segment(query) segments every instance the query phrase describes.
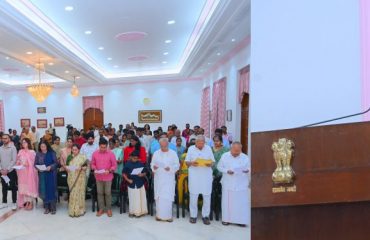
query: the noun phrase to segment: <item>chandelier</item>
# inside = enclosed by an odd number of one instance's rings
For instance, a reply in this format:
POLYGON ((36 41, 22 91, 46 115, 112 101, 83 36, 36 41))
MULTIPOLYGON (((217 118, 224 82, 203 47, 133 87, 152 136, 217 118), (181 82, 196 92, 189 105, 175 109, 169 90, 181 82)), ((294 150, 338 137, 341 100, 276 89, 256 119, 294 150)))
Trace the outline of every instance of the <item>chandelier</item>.
POLYGON ((73 97, 77 97, 79 94, 79 89, 77 88, 76 81, 76 76, 74 76, 74 80, 71 90, 71 94, 73 97))
POLYGON ((37 74, 38 82, 27 87, 28 92, 34 97, 37 102, 43 102, 50 94, 53 89, 53 86, 50 84, 45 83, 41 83, 41 71, 45 73, 44 64, 40 62, 35 65, 35 69, 37 70, 37 74))

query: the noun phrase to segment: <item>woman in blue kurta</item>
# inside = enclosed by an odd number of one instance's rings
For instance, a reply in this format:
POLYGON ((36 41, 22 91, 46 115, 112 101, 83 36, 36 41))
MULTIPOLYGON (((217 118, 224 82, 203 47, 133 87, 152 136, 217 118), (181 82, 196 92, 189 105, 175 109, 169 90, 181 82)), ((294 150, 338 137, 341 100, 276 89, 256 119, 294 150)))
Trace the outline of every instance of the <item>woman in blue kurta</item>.
POLYGON ((43 171, 38 169, 39 173, 39 188, 40 196, 44 203, 44 215, 49 213, 54 214, 56 213, 57 189, 57 170, 58 162, 56 157, 56 153, 55 153, 47 142, 40 142, 39 146, 39 150, 36 154, 35 165, 45 165, 47 170, 43 171))

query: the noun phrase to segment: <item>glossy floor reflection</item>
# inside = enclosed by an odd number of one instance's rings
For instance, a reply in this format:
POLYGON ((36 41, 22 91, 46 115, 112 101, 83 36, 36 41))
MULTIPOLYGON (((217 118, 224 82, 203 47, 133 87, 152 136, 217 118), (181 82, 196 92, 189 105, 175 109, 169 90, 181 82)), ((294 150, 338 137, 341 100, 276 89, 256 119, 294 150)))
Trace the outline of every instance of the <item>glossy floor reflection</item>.
MULTIPOLYGON (((174 218, 174 223, 156 222, 154 217, 148 216, 133 219, 128 217, 128 214, 119 214, 118 206, 113 208, 113 217, 109 218, 105 215, 99 218, 91 211, 90 204, 90 200, 87 200, 88 210, 85 216, 78 218, 69 218, 67 211, 67 202, 58 203, 57 215, 44 215, 41 204, 31 211, 19 210, 14 214, 0 224, 0 240, 14 239, 41 240, 64 240, 73 239, 90 240, 101 239, 107 240, 112 239, 165 240, 174 239, 179 240, 183 239, 190 240, 204 240, 231 239, 236 240, 241 239, 245 240, 250 238, 250 228, 244 228, 236 226, 223 226, 220 221, 212 221, 210 226, 205 226, 199 217, 197 224, 193 225, 188 222, 188 218, 174 218)), ((0 210, 1 215, 11 210, 10 208, 0 210)))

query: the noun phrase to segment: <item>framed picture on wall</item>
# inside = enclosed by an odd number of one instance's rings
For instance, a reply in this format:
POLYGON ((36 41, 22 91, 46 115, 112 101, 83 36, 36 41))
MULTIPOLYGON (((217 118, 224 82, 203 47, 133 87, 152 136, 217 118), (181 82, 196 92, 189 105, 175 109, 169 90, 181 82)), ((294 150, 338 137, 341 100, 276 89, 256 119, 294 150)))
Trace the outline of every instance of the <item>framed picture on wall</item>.
POLYGON ((138 122, 141 123, 161 123, 162 121, 162 110, 139 110, 138 113, 138 122))
POLYGON ((31 120, 29 119, 21 119, 20 122, 21 128, 30 127, 31 125, 31 120))
POLYGON ((38 114, 42 114, 46 113, 46 107, 37 107, 37 112, 38 114))
POLYGON ((64 117, 57 117, 55 118, 54 119, 54 127, 64 127, 65 125, 64 121, 64 117))
POLYGON ((37 119, 37 128, 47 128, 48 127, 47 124, 47 119, 37 119))

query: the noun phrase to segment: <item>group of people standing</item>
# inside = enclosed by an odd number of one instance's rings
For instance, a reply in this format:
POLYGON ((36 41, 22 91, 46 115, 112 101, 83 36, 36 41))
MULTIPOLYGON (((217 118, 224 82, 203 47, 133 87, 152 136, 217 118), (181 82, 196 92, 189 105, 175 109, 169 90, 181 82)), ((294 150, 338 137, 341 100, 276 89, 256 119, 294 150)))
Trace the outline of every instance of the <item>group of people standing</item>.
POLYGON ((69 216, 78 217, 86 213, 85 200, 86 186, 91 170, 96 181, 98 204, 99 209, 96 215, 101 216, 106 213, 110 218, 112 214, 112 200, 111 190, 112 182, 115 173, 121 175, 127 186, 129 201, 129 217, 139 217, 148 213, 146 201, 145 182, 150 174, 154 179, 154 195, 156 206, 156 220, 172 222, 172 207, 175 195, 176 181, 176 173, 186 168, 188 174, 190 199, 189 203, 191 223, 196 223, 198 212, 198 196, 203 195, 202 218, 204 224, 211 224, 209 219, 211 199, 212 185, 215 179, 221 180, 222 188, 222 219, 224 226, 232 223, 244 226, 248 223, 250 216, 248 191, 250 164, 248 156, 241 152, 243 146, 238 142, 232 142, 231 136, 225 133, 224 129, 216 129, 214 137, 210 139, 206 138, 201 128, 196 126, 193 131, 187 123, 185 130, 181 132, 176 126, 171 125, 166 133, 160 128, 152 133, 147 125, 143 128, 137 128, 131 125, 127 125, 125 130, 120 126, 118 131, 110 127, 102 129, 93 129, 82 136, 79 131, 72 131, 66 142, 65 147, 61 147, 60 138, 56 137, 52 146, 46 141, 40 140, 37 153, 34 151, 31 139, 25 137, 20 140, 21 150, 17 151, 8 134, 3 134, 2 139, 3 144, 0 148, 0 167, 3 197, 3 208, 7 203, 7 190, 12 190, 13 209, 22 208, 29 210, 33 209, 34 199, 40 197, 43 201, 45 214, 56 214, 57 190, 57 174, 66 173, 69 190, 69 216))

